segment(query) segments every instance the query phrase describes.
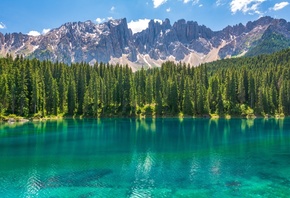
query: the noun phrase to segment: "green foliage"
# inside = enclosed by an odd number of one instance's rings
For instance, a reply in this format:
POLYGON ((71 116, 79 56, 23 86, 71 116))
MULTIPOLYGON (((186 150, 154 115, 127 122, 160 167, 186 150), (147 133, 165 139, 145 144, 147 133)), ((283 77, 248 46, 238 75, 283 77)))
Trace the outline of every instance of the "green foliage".
POLYGON ((112 65, 100 63, 93 66, 83 63, 77 63, 69 66, 61 63, 53 63, 48 61, 28 60, 18 57, 13 60, 11 56, 0 58, 0 113, 1 117, 11 114, 27 117, 27 116, 36 117, 64 115, 74 116, 74 115, 90 117, 107 116, 175 116, 181 115, 190 116, 199 116, 216 115, 220 116, 231 115, 242 116, 265 115, 290 115, 290 50, 285 50, 278 53, 247 58, 228 59, 201 65, 197 67, 189 67, 182 63, 166 62, 160 68, 142 69, 134 73, 128 66, 112 65))
POLYGON ((259 43, 254 47, 249 50, 246 54, 246 56, 255 56, 259 54, 269 54, 280 51, 280 50, 289 48, 290 46, 290 39, 285 38, 284 36, 280 34, 270 33, 264 35, 259 43))

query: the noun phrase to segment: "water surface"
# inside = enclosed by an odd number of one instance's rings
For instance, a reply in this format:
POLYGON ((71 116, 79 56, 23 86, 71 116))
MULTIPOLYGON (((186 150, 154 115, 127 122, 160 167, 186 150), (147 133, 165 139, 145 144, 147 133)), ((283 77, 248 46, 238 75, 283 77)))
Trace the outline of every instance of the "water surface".
POLYGON ((194 119, 125 119, 69 120, 38 122, 33 122, 22 124, 0 124, 0 197, 166 197, 289 197, 290 191, 290 119, 257 119, 253 120, 239 119, 224 120, 194 119))

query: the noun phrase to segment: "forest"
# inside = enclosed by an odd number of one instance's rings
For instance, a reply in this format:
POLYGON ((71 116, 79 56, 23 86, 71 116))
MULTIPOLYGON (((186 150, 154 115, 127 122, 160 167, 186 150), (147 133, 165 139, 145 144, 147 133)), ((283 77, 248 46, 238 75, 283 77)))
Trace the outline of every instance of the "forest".
POLYGON ((101 63, 97 63, 92 66, 86 63, 76 63, 69 65, 57 62, 41 61, 34 59, 29 60, 19 56, 14 58, 10 55, 0 59, 0 117, 13 115, 25 117, 38 118, 53 116, 82 117, 123 117, 154 116, 158 117, 177 116, 199 117, 204 116, 266 116, 273 115, 290 116, 290 50, 284 50, 270 55, 261 55, 254 57, 237 58, 220 60, 195 67, 182 63, 166 62, 159 68, 141 69, 133 73, 128 65, 113 65, 101 63))

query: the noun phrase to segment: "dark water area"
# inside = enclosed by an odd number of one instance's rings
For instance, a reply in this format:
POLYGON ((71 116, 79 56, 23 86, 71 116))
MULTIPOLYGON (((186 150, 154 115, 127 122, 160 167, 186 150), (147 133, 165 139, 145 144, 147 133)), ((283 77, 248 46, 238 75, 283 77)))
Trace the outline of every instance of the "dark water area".
POLYGON ((243 119, 180 119, 176 118, 156 119, 102 119, 64 120, 40 122, 32 122, 21 124, 0 124, 0 197, 289 197, 290 191, 290 119, 255 119, 251 120, 243 119))

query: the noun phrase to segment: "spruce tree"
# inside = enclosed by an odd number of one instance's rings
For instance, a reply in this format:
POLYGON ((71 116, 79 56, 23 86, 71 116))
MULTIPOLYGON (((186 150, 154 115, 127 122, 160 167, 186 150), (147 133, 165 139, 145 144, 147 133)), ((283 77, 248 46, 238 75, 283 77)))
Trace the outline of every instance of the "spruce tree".
POLYGON ((68 90, 67 102, 68 104, 68 115, 73 115, 75 114, 76 106, 76 91, 75 84, 74 80, 70 77, 69 81, 68 90))
POLYGON ((188 77, 185 81, 184 93, 183 102, 183 113, 186 115, 191 115, 189 116, 193 115, 193 108, 191 95, 191 91, 192 89, 190 85, 190 84, 188 77))

